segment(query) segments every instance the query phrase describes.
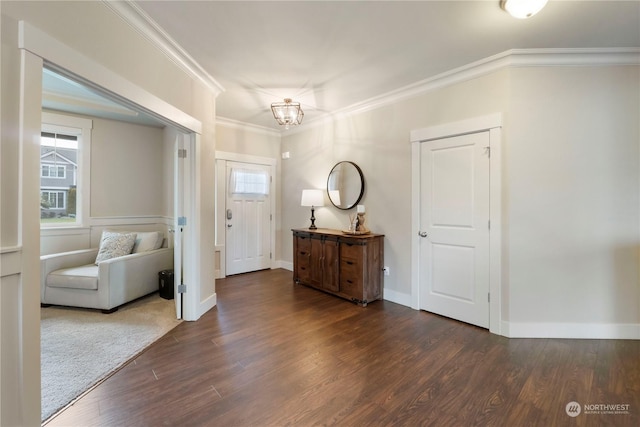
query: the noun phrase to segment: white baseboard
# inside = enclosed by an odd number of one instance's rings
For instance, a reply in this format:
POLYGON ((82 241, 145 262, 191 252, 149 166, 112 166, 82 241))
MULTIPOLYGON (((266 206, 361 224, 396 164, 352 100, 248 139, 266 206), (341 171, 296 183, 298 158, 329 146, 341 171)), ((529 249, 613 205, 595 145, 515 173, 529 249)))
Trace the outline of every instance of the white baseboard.
POLYGON ((207 312, 217 305, 217 295, 218 294, 214 293, 209 297, 207 298, 199 304, 198 311, 199 311, 198 315, 198 319, 207 312))
POLYGON ((383 299, 388 301, 409 307, 411 307, 411 295, 402 293, 389 289, 385 288, 383 292, 383 299))
POLYGON ((285 269, 291 271, 293 271, 293 262, 283 261, 284 260, 279 260, 274 263, 276 265, 272 268, 280 268, 285 269))
POLYGON ((607 324, 585 323, 528 323, 506 322, 503 321, 501 331, 504 336, 511 338, 558 338, 581 339, 631 339, 636 340, 640 339, 640 324, 607 324))

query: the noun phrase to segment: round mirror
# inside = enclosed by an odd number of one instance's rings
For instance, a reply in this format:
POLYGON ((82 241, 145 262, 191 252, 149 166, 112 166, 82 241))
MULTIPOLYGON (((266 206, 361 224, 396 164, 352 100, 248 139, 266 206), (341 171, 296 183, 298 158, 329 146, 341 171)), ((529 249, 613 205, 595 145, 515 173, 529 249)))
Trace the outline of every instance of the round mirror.
POLYGON ((344 210, 350 209, 357 205, 364 193, 364 178, 361 169, 355 163, 348 161, 343 161, 336 164, 332 169, 328 177, 327 184, 327 190, 328 196, 332 204, 338 208, 344 210))

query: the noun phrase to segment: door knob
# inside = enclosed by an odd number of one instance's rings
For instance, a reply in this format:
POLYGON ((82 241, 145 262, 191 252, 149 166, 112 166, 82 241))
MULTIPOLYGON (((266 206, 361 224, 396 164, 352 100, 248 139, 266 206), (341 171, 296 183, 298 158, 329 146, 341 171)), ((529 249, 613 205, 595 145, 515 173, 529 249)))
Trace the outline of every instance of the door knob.
POLYGON ((227 224, 227 227, 230 228, 232 227, 232 224, 227 224))
POLYGON ((418 231, 418 234, 419 236, 424 238, 427 237, 428 233, 427 235, 427 232, 422 232, 418 231))

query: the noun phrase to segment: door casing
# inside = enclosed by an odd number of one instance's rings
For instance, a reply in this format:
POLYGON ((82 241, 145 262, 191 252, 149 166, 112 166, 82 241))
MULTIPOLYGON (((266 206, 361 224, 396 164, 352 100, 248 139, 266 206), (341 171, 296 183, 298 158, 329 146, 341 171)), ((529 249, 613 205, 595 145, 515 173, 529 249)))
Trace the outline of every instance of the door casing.
POLYGON ((502 210, 501 196, 502 192, 501 171, 502 117, 500 113, 487 115, 411 131, 410 138, 412 148, 411 235, 411 307, 418 310, 420 306, 420 246, 419 242, 420 220, 420 143, 427 141, 489 130, 490 162, 490 225, 489 249, 490 253, 489 282, 490 295, 489 312, 490 321, 489 331, 503 336, 502 313, 506 308, 502 306, 502 252, 501 248, 502 210))
POLYGON ((270 225, 273 219, 270 208, 272 201, 270 193, 263 196, 249 195, 232 195, 229 191, 229 180, 232 168, 242 168, 267 172, 271 178, 271 167, 268 165, 251 163, 226 161, 226 212, 231 213, 232 219, 225 215, 227 223, 225 240, 226 258, 225 272, 227 275, 259 270, 271 267, 272 251, 270 225), (242 253, 241 257, 234 258, 232 254, 234 250, 242 253), (257 222, 250 221, 250 212, 255 213, 257 222), (257 230, 250 227, 259 223, 257 230), (256 250, 251 258, 252 249, 256 250), (257 235, 252 237, 252 230, 257 235), (234 240, 234 236, 240 238, 234 240))
POLYGON ((277 268, 278 262, 275 258, 276 250, 276 224, 278 221, 276 213, 276 207, 278 198, 277 189, 277 172, 276 170, 277 160, 273 158, 220 151, 216 151, 215 157, 216 159, 216 222, 216 238, 215 242, 216 260, 216 278, 226 278, 226 222, 225 209, 227 193, 226 162, 228 161, 266 165, 270 166, 272 179, 270 187, 269 196, 271 198, 270 209, 271 218, 270 231, 270 244, 273 255, 270 264, 270 269, 277 268))

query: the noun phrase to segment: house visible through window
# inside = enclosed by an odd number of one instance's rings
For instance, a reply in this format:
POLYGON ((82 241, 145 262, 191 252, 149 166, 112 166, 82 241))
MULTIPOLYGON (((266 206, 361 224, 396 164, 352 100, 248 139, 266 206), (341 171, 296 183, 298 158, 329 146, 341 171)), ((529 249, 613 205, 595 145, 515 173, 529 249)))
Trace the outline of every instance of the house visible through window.
POLYGON ((41 187, 41 224, 52 225, 62 223, 76 223, 77 203, 79 137, 82 131, 81 129, 61 128, 61 132, 50 131, 52 127, 48 126, 48 130, 41 133, 41 175, 40 179, 41 187))

